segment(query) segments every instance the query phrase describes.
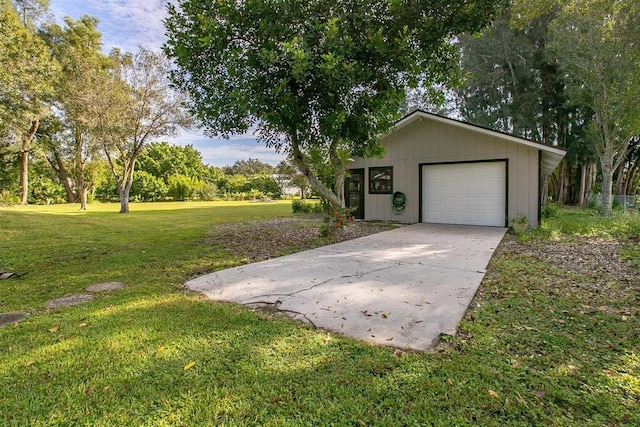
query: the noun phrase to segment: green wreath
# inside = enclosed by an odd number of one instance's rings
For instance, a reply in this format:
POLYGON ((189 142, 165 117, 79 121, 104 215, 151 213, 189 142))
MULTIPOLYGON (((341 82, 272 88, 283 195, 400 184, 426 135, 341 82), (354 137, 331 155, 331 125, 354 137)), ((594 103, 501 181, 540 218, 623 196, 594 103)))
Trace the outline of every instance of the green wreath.
POLYGON ((392 198, 392 202, 393 210, 396 215, 399 215, 403 213, 405 209, 406 205, 406 196, 403 192, 397 191, 398 192, 394 192, 392 198))

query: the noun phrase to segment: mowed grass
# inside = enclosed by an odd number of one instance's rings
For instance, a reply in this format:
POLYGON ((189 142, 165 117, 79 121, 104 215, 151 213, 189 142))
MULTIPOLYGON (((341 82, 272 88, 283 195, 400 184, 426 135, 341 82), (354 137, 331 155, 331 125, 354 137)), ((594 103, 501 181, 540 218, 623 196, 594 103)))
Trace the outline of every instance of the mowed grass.
POLYGON ((576 285, 588 280, 577 273, 565 271, 523 250, 552 242, 578 241, 588 235, 620 240, 625 258, 638 262, 633 217, 616 219, 626 231, 611 233, 604 220, 583 211, 562 214, 519 242, 511 237, 493 259, 479 295, 461 325, 460 334, 435 351, 419 354, 377 347, 310 328, 286 319, 266 317, 238 305, 209 302, 197 295, 180 291, 182 283, 192 276, 243 263, 210 241, 211 232, 218 224, 291 216, 289 201, 270 204, 222 203, 133 204, 131 215, 119 215, 115 205, 93 205, 88 212, 78 212, 75 206, 0 208, 0 269, 29 273, 22 278, 0 281, 0 312, 26 310, 32 315, 18 324, 0 328, 0 426, 132 425, 164 426, 223 425, 356 425, 486 425, 640 425, 640 332, 638 288, 609 281, 601 286, 613 293, 576 285), (127 286, 122 290, 98 294, 92 302, 76 307, 45 310, 46 300, 82 291, 88 284, 121 280, 127 286))

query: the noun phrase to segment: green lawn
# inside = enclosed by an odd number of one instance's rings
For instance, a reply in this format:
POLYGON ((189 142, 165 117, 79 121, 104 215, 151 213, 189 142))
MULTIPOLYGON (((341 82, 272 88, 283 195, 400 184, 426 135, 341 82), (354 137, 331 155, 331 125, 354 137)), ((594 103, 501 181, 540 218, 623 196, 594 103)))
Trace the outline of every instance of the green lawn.
POLYGON ((640 221, 637 216, 598 217, 587 211, 563 211, 538 231, 515 239, 509 236, 495 255, 479 294, 462 323, 460 333, 437 350, 423 354, 398 352, 391 348, 380 348, 320 331, 277 317, 270 318, 235 305, 209 302, 199 296, 181 291, 181 284, 190 277, 244 262, 212 241, 213 230, 220 224, 291 216, 290 202, 267 203, 132 203, 130 215, 119 215, 117 205, 91 205, 89 212, 78 212, 76 206, 0 208, 0 270, 29 273, 21 278, 0 281, 0 311, 29 310, 29 319, 0 329, 0 426, 80 425, 148 426, 191 425, 484 425, 640 425, 640 292, 638 281, 624 281, 608 274, 563 267, 563 248, 613 241, 634 275, 640 271, 640 221), (86 305, 54 310, 43 309, 47 300, 82 291, 88 284, 121 280, 127 286, 123 290, 100 294, 86 305))

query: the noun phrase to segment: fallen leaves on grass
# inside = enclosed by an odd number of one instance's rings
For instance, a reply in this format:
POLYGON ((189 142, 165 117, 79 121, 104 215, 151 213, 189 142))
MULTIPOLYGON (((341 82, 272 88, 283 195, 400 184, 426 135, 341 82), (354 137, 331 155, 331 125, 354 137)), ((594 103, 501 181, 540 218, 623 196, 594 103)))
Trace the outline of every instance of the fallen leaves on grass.
POLYGON ((61 328, 59 327, 61 326, 57 325, 53 327, 48 330, 50 333, 54 333, 59 332, 57 331, 61 328))
POLYGON ((595 293, 605 292, 615 299, 618 294, 624 294, 624 288, 637 286, 637 271, 618 254, 622 244, 614 239, 578 237, 573 236, 571 239, 549 242, 534 241, 530 242, 519 242, 514 239, 505 239, 500 246, 499 250, 518 254, 531 255, 565 272, 574 273, 582 277, 572 277, 571 287, 595 293))
POLYGON ((254 221, 221 225, 212 231, 205 243, 222 246, 227 252, 246 259, 250 262, 255 262, 326 245, 340 242, 388 230, 394 227, 387 224, 360 222, 351 223, 345 230, 341 229, 337 230, 333 236, 325 238, 320 236, 319 231, 322 219, 318 217, 295 217, 291 218, 282 218, 266 221, 254 221))
POLYGON ((617 371, 610 369, 604 369, 602 372, 607 375, 614 377, 620 376, 620 372, 619 374, 617 371))
POLYGON ((196 362, 193 361, 184 366, 184 369, 185 371, 190 369, 194 367, 196 363, 196 362))

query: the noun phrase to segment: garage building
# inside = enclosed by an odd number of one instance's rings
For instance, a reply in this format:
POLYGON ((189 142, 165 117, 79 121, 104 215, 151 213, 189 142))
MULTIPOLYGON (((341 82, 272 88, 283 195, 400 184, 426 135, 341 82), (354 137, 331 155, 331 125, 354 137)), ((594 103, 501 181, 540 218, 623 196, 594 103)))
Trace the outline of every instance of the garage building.
POLYGON ((392 132, 380 140, 386 151, 382 158, 356 158, 349 166, 350 177, 347 179, 345 193, 347 205, 356 209, 355 216, 362 219, 411 223, 420 222, 505 227, 512 218, 524 213, 530 226, 538 226, 540 218, 541 183, 558 166, 566 151, 464 122, 420 111, 416 111, 399 121, 392 132))

